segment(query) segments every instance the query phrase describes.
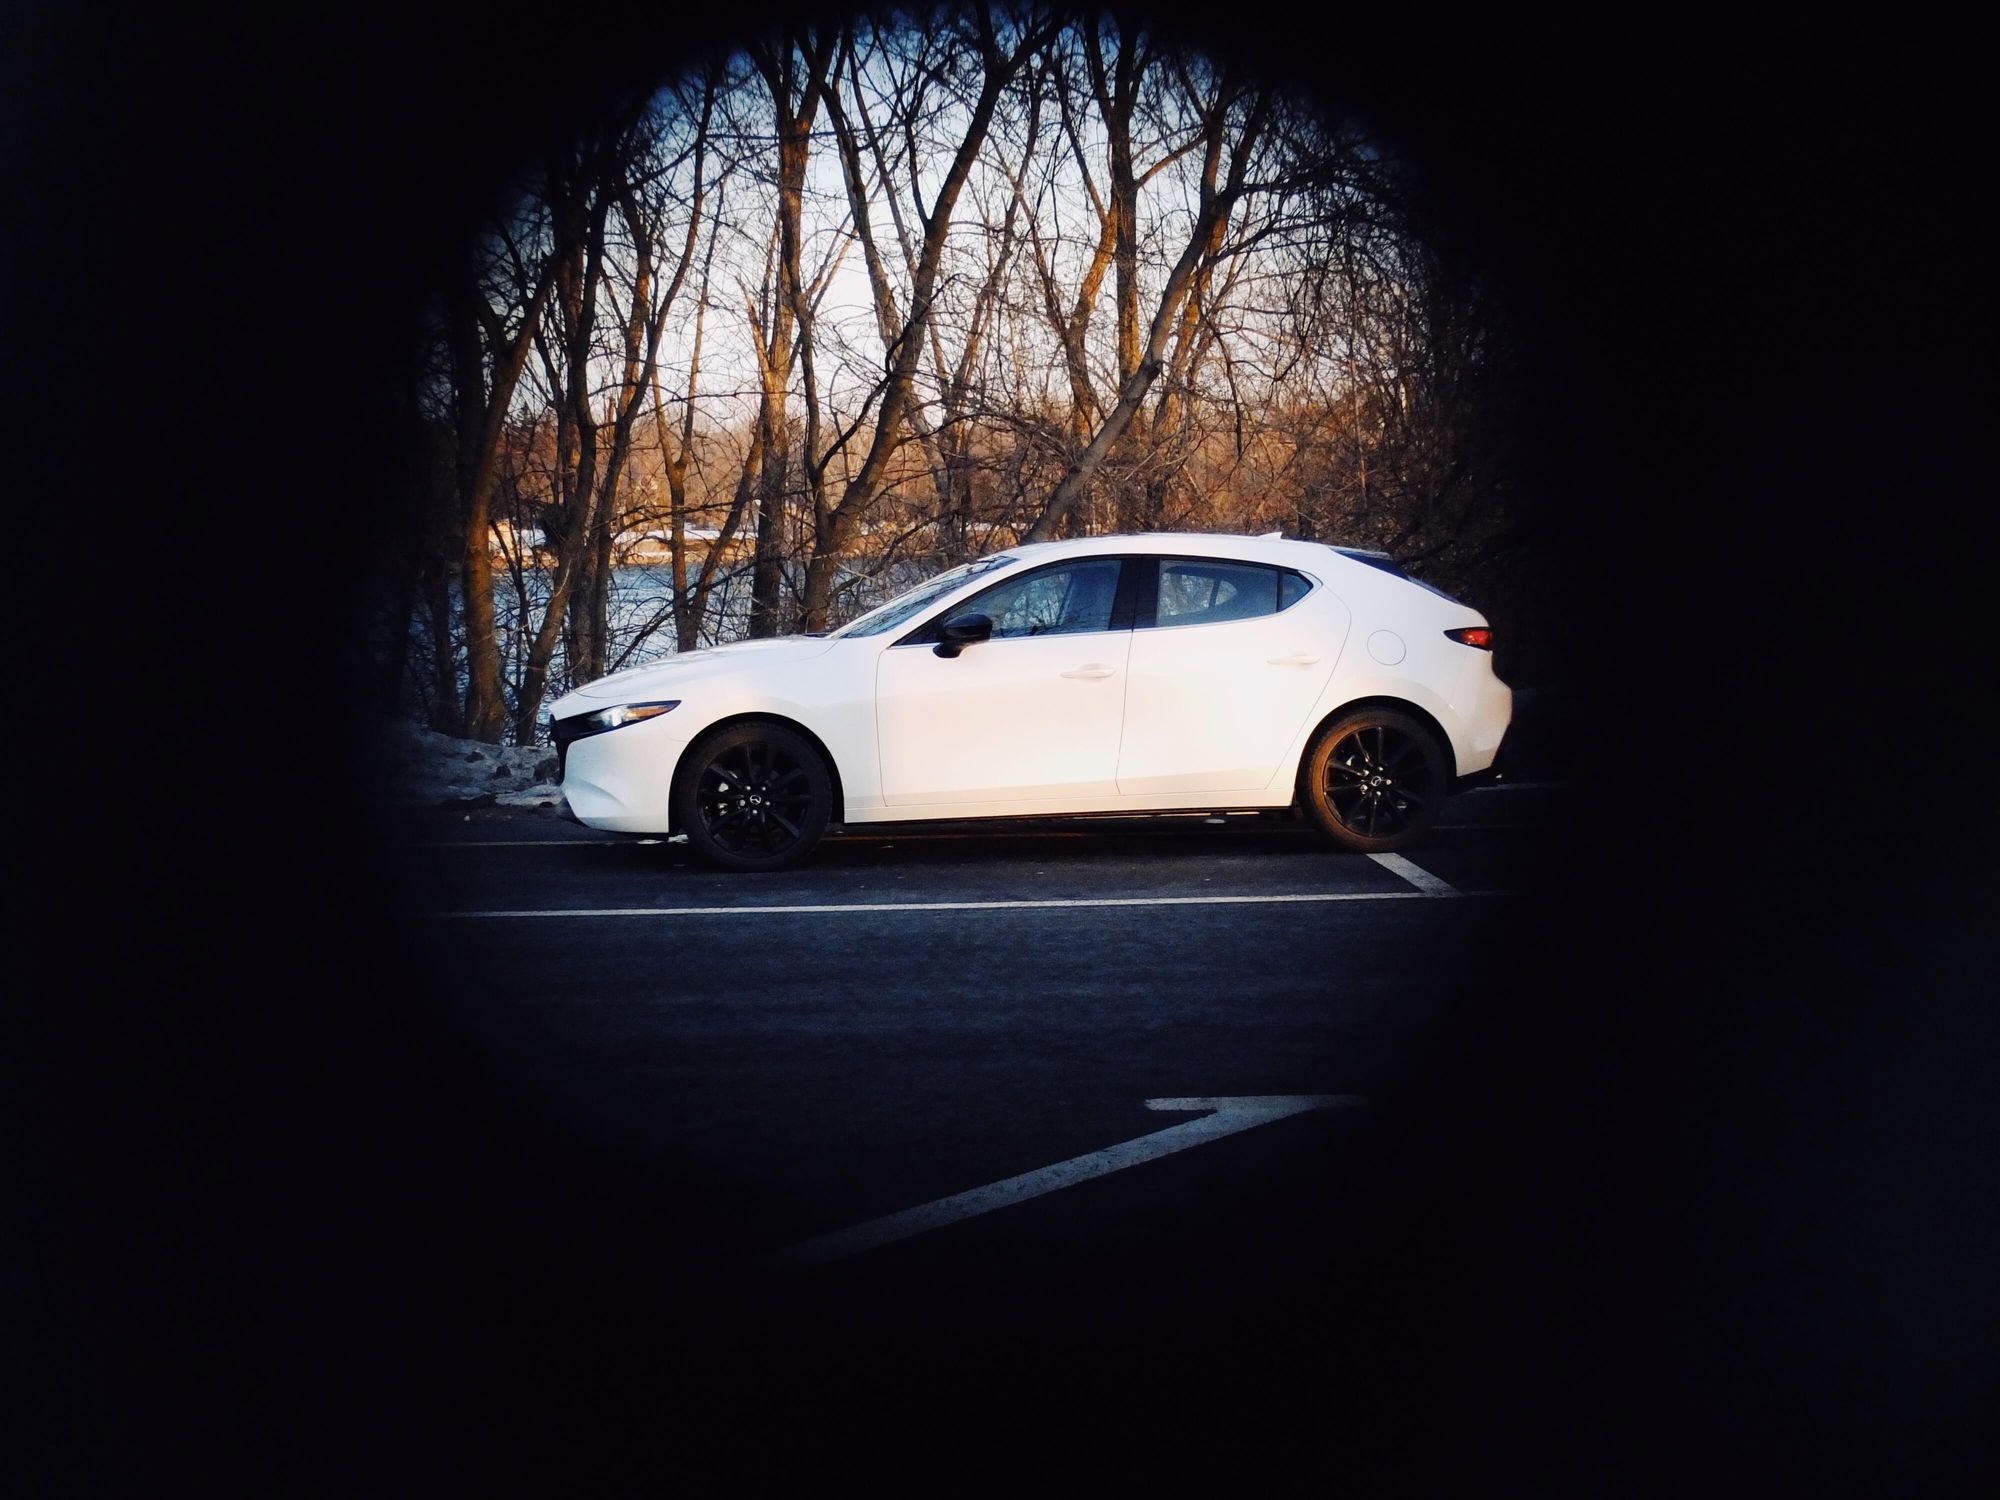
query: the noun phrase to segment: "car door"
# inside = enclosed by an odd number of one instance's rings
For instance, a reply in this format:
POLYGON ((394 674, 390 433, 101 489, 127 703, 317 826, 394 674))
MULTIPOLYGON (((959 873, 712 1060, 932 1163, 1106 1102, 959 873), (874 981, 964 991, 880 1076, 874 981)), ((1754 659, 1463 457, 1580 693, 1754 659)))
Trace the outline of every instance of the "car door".
POLYGON ((1117 780, 1121 794, 1251 791, 1267 787, 1328 682, 1346 634, 1349 614, 1340 600, 1296 570, 1225 559, 1164 557, 1156 560, 1157 580, 1139 580, 1137 619, 1129 659, 1126 710, 1117 780))
POLYGON ((1059 800, 1079 808, 1114 798, 1130 632, 1130 605, 1118 619, 1120 559, 1088 556, 1028 570, 951 607, 947 615, 986 614, 993 622, 993 636, 948 658, 934 654, 940 617, 882 652, 877 666, 876 713, 885 802, 897 805, 1059 800))

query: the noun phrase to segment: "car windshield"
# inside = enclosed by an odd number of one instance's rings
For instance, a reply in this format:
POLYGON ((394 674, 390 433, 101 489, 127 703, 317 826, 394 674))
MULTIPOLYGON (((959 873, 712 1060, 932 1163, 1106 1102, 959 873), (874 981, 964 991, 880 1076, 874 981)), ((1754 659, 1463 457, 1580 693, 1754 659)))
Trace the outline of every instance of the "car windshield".
POLYGON ((869 612, 831 633, 835 639, 877 635, 893 629, 918 613, 935 600, 971 579, 1018 560, 1014 556, 1003 554, 977 560, 941 574, 869 612))

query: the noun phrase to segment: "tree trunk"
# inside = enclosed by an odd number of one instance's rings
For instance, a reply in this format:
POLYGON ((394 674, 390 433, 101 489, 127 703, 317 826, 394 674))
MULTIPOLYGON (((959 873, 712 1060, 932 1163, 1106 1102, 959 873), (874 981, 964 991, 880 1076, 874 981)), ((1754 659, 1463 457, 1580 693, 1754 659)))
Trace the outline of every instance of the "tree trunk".
POLYGON ((377 682, 380 706, 385 713, 396 714, 402 706, 404 678, 407 670, 410 637, 416 623, 416 604, 413 565, 400 559, 393 572, 386 614, 391 626, 390 638, 385 642, 385 656, 377 682))
POLYGON ((809 631, 826 630, 834 586, 841 570, 843 557, 851 541, 852 513, 843 510, 826 515, 818 529, 813 554, 808 564, 801 602, 803 628, 809 631))
POLYGON ((676 649, 683 652, 692 649, 688 643, 690 619, 686 556, 686 531, 687 509, 685 478, 686 470, 684 457, 669 463, 667 470, 670 495, 669 537, 671 602, 676 649))
POLYGON ((765 457, 759 490, 748 634, 751 638, 766 638, 777 635, 781 630, 782 533, 788 462, 788 447, 767 423, 763 438, 765 457))
POLYGON ((476 268, 470 268, 445 310, 446 335, 453 368, 461 537, 459 565, 467 661, 467 688, 462 729, 467 736, 497 744, 505 727, 505 703, 494 614, 490 544, 490 511, 506 417, 553 280, 554 259, 544 268, 526 301, 519 329, 507 336, 498 316, 485 303, 476 268))
POLYGON ((468 678, 464 733, 469 738, 498 744, 506 725, 506 712, 494 611, 490 541, 490 512, 491 482, 474 484, 466 506, 466 537, 462 560, 462 590, 468 678))
POLYGON ((582 680, 593 680, 606 674, 610 634, 609 603, 613 581, 614 541, 618 522, 614 511, 608 511, 598 530, 588 606, 588 627, 589 657, 582 680))
POLYGON ((459 695, 456 659, 452 628, 453 610, 450 587, 451 568, 442 557, 425 566, 426 601, 432 645, 433 667, 431 726, 440 732, 454 736, 463 735, 464 724, 459 695))
POLYGON ((764 449, 762 483, 759 496, 749 635, 765 639, 781 632, 782 545, 789 460, 786 408, 797 318, 806 313, 802 271, 802 197, 814 120, 831 56, 830 44, 796 53, 788 40, 777 50, 753 46, 750 55, 762 74, 773 103, 778 144, 776 294, 769 303, 768 335, 760 339, 763 388, 760 416, 764 449))
POLYGON ((721 566, 725 549, 736 535, 752 498, 759 491, 763 462, 761 430, 753 427, 752 439, 729 511, 716 537, 710 544, 696 577, 689 606, 687 631, 682 650, 695 650, 705 621, 712 589, 721 566))

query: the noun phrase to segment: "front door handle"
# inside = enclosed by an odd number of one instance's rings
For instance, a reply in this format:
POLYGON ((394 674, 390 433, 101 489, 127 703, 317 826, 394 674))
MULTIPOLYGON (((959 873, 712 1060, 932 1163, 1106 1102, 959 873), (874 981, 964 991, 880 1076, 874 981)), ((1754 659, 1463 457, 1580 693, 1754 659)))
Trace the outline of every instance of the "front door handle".
POLYGON ((1092 680, 1106 678, 1114 675, 1115 668, 1097 663, 1087 663, 1061 674, 1063 678, 1092 680))
POLYGON ((1319 655, 1312 653, 1300 652, 1266 659, 1270 665, 1308 667, 1319 660, 1319 655))

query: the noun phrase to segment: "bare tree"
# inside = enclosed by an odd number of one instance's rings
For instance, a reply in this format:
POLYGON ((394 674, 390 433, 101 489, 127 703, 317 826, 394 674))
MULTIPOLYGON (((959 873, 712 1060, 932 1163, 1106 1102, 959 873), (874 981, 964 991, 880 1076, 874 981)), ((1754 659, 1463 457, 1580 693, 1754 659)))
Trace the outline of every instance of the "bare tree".
MULTIPOLYGON (((687 569, 688 473, 695 442, 702 345, 719 231, 711 228, 702 263, 678 439, 669 430, 657 359, 651 368, 657 438, 670 497, 669 532, 671 594, 670 605, 677 651, 696 649, 716 566, 741 520, 741 505, 734 506, 718 534, 717 545, 708 549, 696 588, 690 589, 687 569)), ((696 173, 697 191, 684 258, 692 256, 703 191, 699 161, 696 173)), ((708 100, 712 107, 714 78, 711 74, 708 100)))
MULTIPOLYGON (((957 358, 948 355, 940 328, 943 318, 935 291, 919 311, 913 294, 910 318, 900 315, 888 270, 871 233, 869 203, 878 195, 885 201, 913 293, 924 277, 923 258, 896 188, 899 167, 915 183, 921 169, 913 130, 902 131, 909 146, 895 163, 885 140, 927 111, 924 89, 944 68, 931 58, 928 33, 885 102, 889 120, 878 125, 864 91, 858 52, 851 35, 843 51, 854 109, 851 126, 834 102, 835 127, 852 210, 864 251, 879 332, 886 354, 893 356, 919 335, 929 347, 938 413, 935 420, 922 401, 907 401, 906 418, 931 471, 943 558, 955 563, 969 554, 972 496, 970 473, 974 434, 968 402, 1012 263, 1023 213, 1022 187, 1038 141, 1044 90, 1035 82, 1027 90, 1025 128, 1008 146, 1016 164, 1005 177, 999 226, 994 227, 990 207, 978 223, 988 247, 986 264, 968 312, 957 358), (858 136, 866 140, 873 178, 864 169, 858 136)), ((998 76, 985 54, 987 88, 1001 84, 983 121, 975 108, 974 127, 984 136, 1008 84, 1052 41, 1053 30, 1046 26, 1019 39, 998 76)), ((949 226, 917 202, 913 210, 928 227, 923 249, 940 244, 949 226)), ((958 157, 976 156, 984 141, 967 136, 958 157)), ((874 38, 878 54, 887 48, 879 32, 874 38)))
POLYGON ((977 0, 912 18, 897 11, 783 32, 620 111, 544 163, 519 209, 481 243, 440 311, 429 409, 449 436, 449 499, 427 509, 387 602, 383 680, 423 700, 438 724, 528 739, 550 694, 658 650, 830 625, 946 564, 1014 543, 1107 529, 1287 527, 1370 542, 1446 572, 1479 567, 1508 544, 1503 348, 1479 291, 1427 243, 1393 159, 1255 76, 1151 33, 1127 15, 1085 19, 977 0))
MULTIPOLYGON (((495 628, 489 531, 490 508, 504 426, 545 305, 553 287, 558 255, 551 253, 531 270, 514 258, 511 277, 493 264, 495 258, 484 245, 474 248, 466 271, 444 298, 443 322, 450 363, 462 545, 461 581, 467 672, 463 733, 473 738, 497 743, 505 727, 506 712, 495 628)), ((552 252, 559 247, 564 215, 554 215, 552 252)), ((439 682, 441 696, 449 684, 439 682)))
POLYGON ((715 89, 713 76, 702 89, 690 137, 670 147, 673 119, 655 107, 607 132, 576 158, 572 210, 581 222, 570 253, 557 262, 558 293, 541 348, 550 394, 558 406, 568 505, 559 512, 564 523, 549 597, 529 652, 515 708, 517 738, 532 740, 558 635, 567 623, 571 672, 586 680, 605 671, 607 598, 617 498, 644 400, 653 389, 664 328, 695 259, 715 89), (693 186, 677 251, 664 245, 667 220, 679 206, 669 188, 676 169, 691 160, 693 186), (617 364, 609 388, 599 391, 593 380, 600 311, 609 315, 617 364), (571 621, 568 604, 580 581, 587 605, 580 618, 571 621), (623 226, 625 277, 618 276, 620 248, 610 241, 613 223, 623 226))
MULTIPOLYGON (((824 629, 834 573, 861 520, 880 493, 911 406, 912 386, 929 338, 943 257, 954 211, 1002 97, 1028 60, 1055 32, 1051 22, 1023 25, 1009 43, 1001 38, 990 7, 973 7, 966 45, 979 61, 979 88, 935 195, 926 206, 919 193, 915 203, 923 231, 917 244, 906 307, 899 313, 872 235, 867 178, 860 159, 859 136, 836 87, 827 94, 828 111, 840 149, 857 236, 864 248, 886 360, 871 444, 838 503, 829 503, 815 484, 814 551, 807 572, 803 608, 806 629, 824 629)), ((852 427, 827 451, 806 457, 816 481, 834 453, 846 446, 852 427)), ((842 38, 845 49, 854 45, 851 31, 842 38)), ((853 107, 865 107, 858 93, 853 107)))
POLYGON ((803 321, 810 338, 810 310, 803 268, 802 202, 814 120, 824 95, 835 44, 830 34, 807 32, 798 37, 753 45, 748 53, 769 94, 776 140, 775 243, 776 291, 752 316, 763 388, 759 416, 762 462, 750 628, 752 637, 775 635, 780 627, 780 558, 789 451, 785 423, 795 341, 803 321))
MULTIPOLYGON (((1142 347, 1127 338, 1124 313, 1120 312, 1120 383, 1115 401, 1055 489, 1026 537, 1033 542, 1050 538, 1082 496, 1085 487, 1140 412, 1149 389, 1162 370, 1168 345, 1204 278, 1222 254, 1232 213, 1250 196, 1283 187, 1284 181, 1256 182, 1250 175, 1269 117, 1273 95, 1225 68, 1205 97, 1183 73, 1190 105, 1199 109, 1198 141, 1201 159, 1197 204, 1182 248, 1157 296, 1142 347)), ((1126 209, 1118 206, 1112 213, 1122 224, 1126 209)))

